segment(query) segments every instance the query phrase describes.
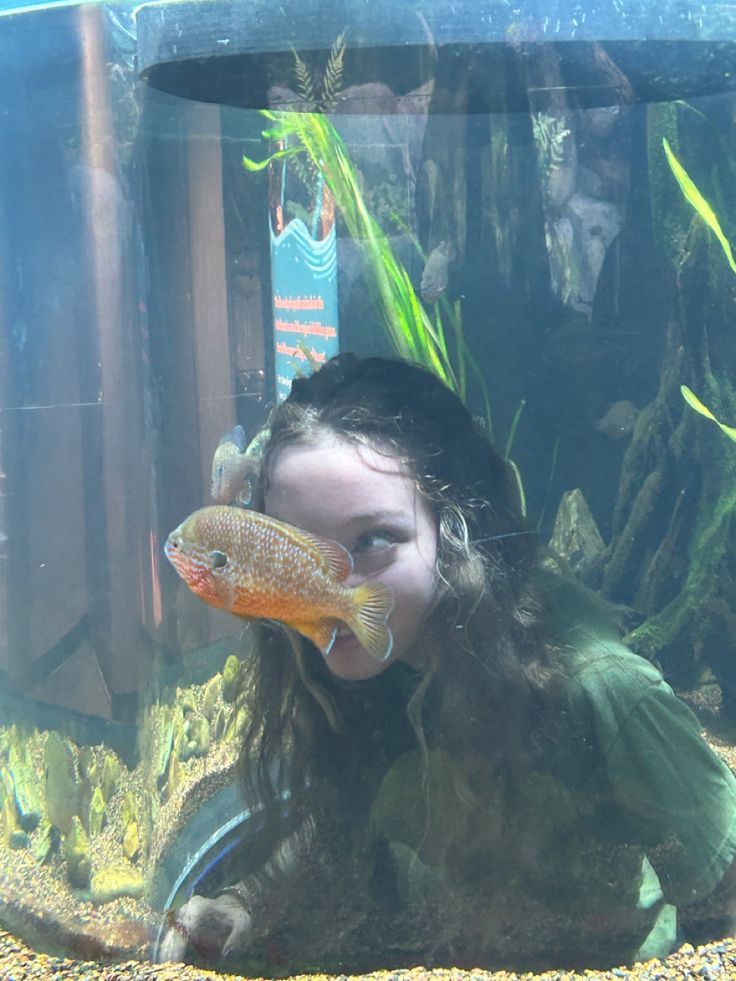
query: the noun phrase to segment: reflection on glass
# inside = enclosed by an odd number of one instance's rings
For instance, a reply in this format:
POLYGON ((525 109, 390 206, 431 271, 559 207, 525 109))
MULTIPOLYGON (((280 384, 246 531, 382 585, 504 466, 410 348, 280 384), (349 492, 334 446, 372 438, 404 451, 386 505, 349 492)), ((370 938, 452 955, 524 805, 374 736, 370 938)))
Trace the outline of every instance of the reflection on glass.
POLYGON ((23 961, 68 957, 133 977, 141 961, 169 961, 263 976, 441 966, 490 970, 603 969, 670 954, 686 943, 718 942, 698 955, 714 973, 731 971, 736 841, 733 513, 736 350, 734 343, 734 30, 725 5, 602 12, 587 4, 490 4, 487 22, 429 1, 397 14, 316 8, 314 19, 256 0, 251 49, 237 19, 212 42, 197 5, 59 5, 1 15, 0 308, 0 975, 14 976, 23 961))

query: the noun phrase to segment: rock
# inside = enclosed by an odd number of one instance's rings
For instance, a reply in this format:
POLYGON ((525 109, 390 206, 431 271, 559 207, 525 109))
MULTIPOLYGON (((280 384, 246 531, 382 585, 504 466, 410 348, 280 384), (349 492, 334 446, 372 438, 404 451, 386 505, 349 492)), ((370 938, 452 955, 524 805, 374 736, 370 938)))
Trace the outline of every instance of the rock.
POLYGON ((171 754, 169 762, 169 766, 166 784, 167 799, 171 799, 174 792, 181 780, 181 770, 178 755, 174 749, 171 754))
POLYGON ((134 821, 127 825, 123 838, 123 851, 125 855, 130 861, 134 860, 140 849, 140 841, 137 822, 134 821))
POLYGON ((9 771, 13 780, 15 801, 19 822, 22 829, 27 832, 34 831, 38 826, 41 819, 43 808, 37 785, 37 777, 32 765, 27 749, 21 742, 11 746, 9 752, 9 771))
POLYGON ((242 706, 236 710, 231 711, 225 727, 225 731, 223 737, 225 741, 231 741, 239 737, 245 725, 246 719, 246 714, 245 710, 242 706))
POLYGON ((154 725, 153 730, 156 734, 152 764, 153 776, 156 784, 160 786, 165 780, 169 764, 169 758, 173 748, 174 730, 174 719, 173 712, 166 706, 160 706, 158 718, 158 726, 154 725))
POLYGON ((200 715, 196 715, 187 720, 185 731, 187 756, 182 755, 181 759, 189 758, 189 756, 204 756, 209 752, 210 744, 210 727, 207 719, 200 715))
POLYGON ((49 820, 65 835, 69 832, 74 816, 79 813, 80 793, 74 751, 71 745, 52 729, 47 735, 44 753, 44 782, 46 809, 49 820))
POLYGON ((235 698, 237 691, 237 686, 240 664, 238 659, 234 654, 230 654, 227 658, 222 671, 222 697, 225 702, 232 702, 235 698))
POLYGON ((90 900, 97 905, 101 905, 122 897, 140 898, 143 894, 144 882, 139 872, 126 864, 120 864, 101 869, 92 876, 90 887, 90 900))
POLYGON ((138 813, 138 806, 135 797, 132 792, 128 791, 125 796, 123 803, 121 814, 122 823, 124 827, 133 822, 137 822, 139 818, 138 813))
POLYGON ((202 714, 211 722, 216 710, 221 695, 222 687, 222 678, 219 673, 210 679, 205 688, 202 706, 202 714))
POLYGON ((19 827, 18 830, 13 832, 8 839, 8 847, 13 851, 23 851, 31 847, 31 836, 25 831, 21 831, 19 827))
POLYGON ((176 693, 176 704, 181 710, 183 716, 185 717, 197 711, 197 705, 194 696, 190 691, 181 688, 177 688, 176 693))
POLYGON ((79 772, 81 777, 90 777, 92 783, 96 782, 92 778, 92 770, 96 770, 94 754, 89 746, 83 746, 78 748, 78 760, 79 772))
POLYGON ((24 831, 17 829, 10 834, 8 841, 9 848, 12 850, 25 850, 30 848, 31 844, 30 836, 24 831))
POLYGON ((89 813, 88 826, 90 835, 94 836, 100 833, 106 821, 106 809, 105 798, 99 786, 94 789, 89 806, 89 813))
POLYGON ((120 763, 118 759, 112 752, 108 752, 105 756, 100 785, 105 801, 109 801, 113 795, 116 789, 120 774, 120 763))
POLYGON ((58 830, 48 820, 43 819, 34 839, 31 850, 34 858, 41 865, 46 863, 50 858, 54 854, 58 851, 61 840, 58 830))
POLYGON ((0 766, 0 844, 7 844, 11 835, 18 828, 17 815, 14 798, 14 790, 11 777, 6 768, 0 766))
POLYGON ((556 517, 552 536, 549 543, 549 547, 568 562, 573 571, 578 575, 582 575, 605 547, 604 543, 588 505, 580 489, 576 488, 563 494, 556 517))
POLYGON ((78 812, 86 832, 90 833, 89 819, 92 799, 95 788, 92 784, 88 776, 83 776, 79 781, 79 801, 78 812))
POLYGON ((89 850, 89 840, 78 816, 74 815, 71 820, 68 832, 63 836, 63 852, 67 865, 67 876, 71 885, 76 888, 85 889, 89 885, 92 866, 89 850))
POLYGON ((224 736, 227 719, 227 714, 224 707, 220 707, 214 722, 213 731, 213 737, 215 741, 221 740, 224 736))
POLYGON ((175 752, 180 760, 187 757, 187 745, 188 741, 183 710, 179 704, 175 704, 172 711, 173 733, 173 748, 172 752, 175 752))

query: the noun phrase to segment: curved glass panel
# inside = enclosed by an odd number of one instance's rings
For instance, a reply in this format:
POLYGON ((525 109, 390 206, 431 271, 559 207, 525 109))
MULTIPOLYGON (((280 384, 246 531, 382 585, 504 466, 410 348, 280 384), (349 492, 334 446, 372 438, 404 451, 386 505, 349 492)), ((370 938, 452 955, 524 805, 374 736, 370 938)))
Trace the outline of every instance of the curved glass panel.
POLYGON ((4 9, 0 22, 0 510, 0 975, 138 977, 167 960, 178 977, 200 977, 202 968, 263 977, 435 967, 483 972, 612 971, 656 957, 660 974, 731 976, 736 841, 733 473, 736 432, 734 309, 736 4, 539 2, 289 3, 200 1, 133 5, 89 3, 4 9))

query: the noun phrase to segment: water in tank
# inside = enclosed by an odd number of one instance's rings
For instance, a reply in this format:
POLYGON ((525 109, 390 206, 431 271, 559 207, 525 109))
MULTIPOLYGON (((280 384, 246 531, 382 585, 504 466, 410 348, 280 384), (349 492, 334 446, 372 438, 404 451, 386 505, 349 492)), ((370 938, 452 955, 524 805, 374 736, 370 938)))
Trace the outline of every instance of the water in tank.
POLYGON ((165 0, 149 3, 2 4, 0 26, 0 974, 4 978, 201 977, 203 969, 249 977, 395 972, 612 977, 733 976, 736 882, 736 300, 736 2, 624 0, 299 0, 165 0))

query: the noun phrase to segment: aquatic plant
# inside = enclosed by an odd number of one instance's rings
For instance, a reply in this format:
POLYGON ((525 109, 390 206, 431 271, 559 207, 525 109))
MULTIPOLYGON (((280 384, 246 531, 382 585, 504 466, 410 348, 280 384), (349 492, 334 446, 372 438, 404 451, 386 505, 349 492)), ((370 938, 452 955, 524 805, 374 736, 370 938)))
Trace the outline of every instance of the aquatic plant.
MULTIPOLYGON (((298 92, 302 99, 306 110, 310 112, 327 113, 333 110, 337 102, 342 86, 344 56, 346 45, 344 31, 336 39, 332 46, 322 78, 320 81, 295 50, 293 52, 295 62, 294 69, 298 92)), ((291 157, 291 164, 293 171, 312 195, 318 198, 323 176, 317 163, 307 155, 291 157)), ((294 202, 290 202, 293 213, 297 216, 301 206, 294 202)), ((308 226, 310 221, 303 219, 308 226)))
POLYGON ((571 133, 570 129, 566 127, 564 118, 543 112, 539 112, 532 115, 531 121, 533 135, 544 171, 549 174, 561 166, 565 153, 565 141, 571 133))
POLYGON ((314 74, 310 70, 294 49, 295 71, 300 93, 312 112, 327 113, 334 109, 342 87, 344 54, 346 46, 344 30, 336 39, 331 47, 325 70, 320 85, 315 82, 314 74))
POLYGON ((719 221, 713 209, 697 187, 685 169, 674 154, 667 139, 663 138, 662 143, 669 166, 685 198, 715 235, 723 250, 732 271, 736 274, 736 262, 733 256, 730 244, 723 231, 719 221))
MULTIPOLYGON (((663 138, 662 143, 667 161, 684 197, 713 233, 721 247, 732 271, 736 274, 736 265, 730 244, 713 209, 673 152, 667 139, 663 138)), ((716 423, 728 438, 736 442, 736 429, 721 422, 714 415, 687 386, 681 384, 680 389, 682 396, 688 405, 700 414, 716 423)))
POLYGON ((406 268, 396 257, 386 234, 366 207, 358 176, 345 143, 328 118, 318 113, 292 113, 261 110, 262 115, 273 124, 262 135, 277 145, 277 149, 263 161, 254 161, 244 156, 243 165, 250 171, 260 171, 276 160, 307 156, 318 168, 335 200, 351 238, 363 241, 367 260, 368 285, 374 302, 393 347, 399 356, 420 363, 435 373, 462 398, 464 396, 451 360, 441 318, 434 324, 417 296, 406 268))
POLYGON ((718 420, 715 416, 697 397, 687 386, 681 384, 680 389, 681 393, 688 405, 701 415, 715 423, 729 439, 736 442, 736 428, 727 425, 718 420))

